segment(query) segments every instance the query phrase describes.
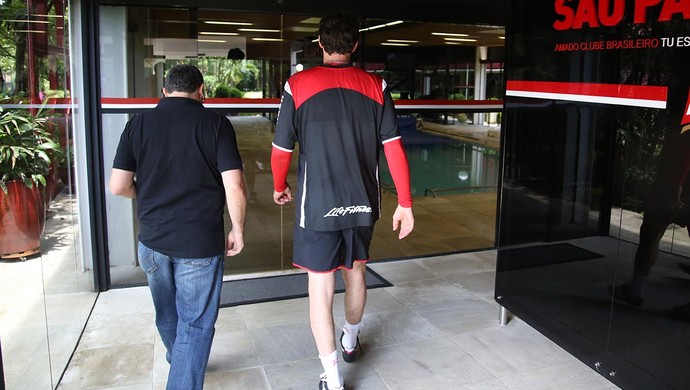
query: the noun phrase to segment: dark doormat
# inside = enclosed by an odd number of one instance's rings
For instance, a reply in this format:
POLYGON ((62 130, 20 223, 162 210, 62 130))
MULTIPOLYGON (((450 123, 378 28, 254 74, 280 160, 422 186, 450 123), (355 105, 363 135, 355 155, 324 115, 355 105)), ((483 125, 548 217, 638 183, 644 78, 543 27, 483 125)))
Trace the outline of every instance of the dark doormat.
MULTIPOLYGON (((293 274, 247 279, 225 281, 222 286, 220 307, 226 307, 296 298, 304 297, 308 296, 308 277, 306 273, 297 273, 293 274)), ((367 288, 370 289, 382 287, 389 287, 393 285, 368 267, 365 277, 367 288)), ((336 281, 335 292, 340 293, 345 291, 345 287, 342 278, 340 270, 336 271, 336 281)))
POLYGON ((599 258, 603 256, 594 252, 576 246, 569 243, 559 243, 555 244, 526 247, 498 250, 497 263, 497 271, 505 271, 526 268, 542 266, 599 258))

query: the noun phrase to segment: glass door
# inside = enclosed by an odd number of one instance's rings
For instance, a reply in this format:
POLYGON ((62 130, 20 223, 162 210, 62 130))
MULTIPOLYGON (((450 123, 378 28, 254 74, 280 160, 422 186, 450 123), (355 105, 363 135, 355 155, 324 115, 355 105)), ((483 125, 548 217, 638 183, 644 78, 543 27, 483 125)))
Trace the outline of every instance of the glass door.
MULTIPOLYGON (((259 273, 292 272, 292 235, 294 219, 294 203, 279 207, 273 203, 270 164, 271 145, 279 101, 285 81, 294 73, 320 64, 323 57, 316 41, 320 17, 313 15, 290 15, 199 9, 102 6, 100 12, 101 72, 105 174, 107 184, 116 146, 125 123, 133 115, 156 104, 159 98, 165 72, 177 63, 192 63, 203 72, 208 93, 205 106, 227 116, 236 130, 248 189, 249 201, 246 225, 246 247, 240 255, 226 261, 226 278, 259 273)), ((500 56, 502 28, 364 18, 362 29, 362 45, 353 58, 355 65, 382 76, 391 88, 399 113, 400 126, 411 163, 413 194, 417 207, 416 232, 402 243, 390 232, 389 223, 397 201, 384 158, 381 162, 383 193, 383 221, 377 225, 371 251, 373 260, 420 256, 494 247, 500 123, 497 113, 503 108, 501 100, 474 100, 473 84, 475 79, 476 45, 486 45, 495 62, 483 68, 494 86, 502 71, 500 56), (459 35, 472 37, 463 42, 456 39, 459 35), (424 56, 414 56, 414 51, 424 51, 424 56)), ((135 202, 113 196, 106 190, 111 278, 113 285, 145 284, 145 277, 138 267, 135 254, 137 229, 135 202)), ((297 157, 296 153, 288 180, 296 178, 297 157)), ((492 98, 497 99, 495 88, 490 88, 492 98)))

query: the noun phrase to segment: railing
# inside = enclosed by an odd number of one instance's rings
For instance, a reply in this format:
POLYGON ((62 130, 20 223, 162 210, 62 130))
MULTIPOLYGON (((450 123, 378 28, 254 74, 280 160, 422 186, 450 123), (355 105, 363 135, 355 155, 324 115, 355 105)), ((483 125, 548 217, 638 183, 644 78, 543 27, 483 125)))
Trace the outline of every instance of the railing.
POLYGON ((431 195, 431 197, 435 198, 437 197, 437 193, 442 192, 447 192, 465 190, 491 189, 497 190, 497 186, 469 186, 465 187, 455 187, 445 188, 425 189, 424 197, 431 195))
MULTIPOLYGON (((403 111, 414 112, 419 111, 466 112, 472 111, 479 112, 500 111, 503 107, 503 100, 401 100, 394 100, 396 111, 403 111)), ((204 107, 231 112, 273 112, 278 110, 280 105, 280 99, 273 98, 248 99, 244 98, 209 98, 204 101, 204 107)), ((115 98, 105 97, 100 100, 103 113, 123 113, 141 111, 154 107, 161 98, 115 98)))

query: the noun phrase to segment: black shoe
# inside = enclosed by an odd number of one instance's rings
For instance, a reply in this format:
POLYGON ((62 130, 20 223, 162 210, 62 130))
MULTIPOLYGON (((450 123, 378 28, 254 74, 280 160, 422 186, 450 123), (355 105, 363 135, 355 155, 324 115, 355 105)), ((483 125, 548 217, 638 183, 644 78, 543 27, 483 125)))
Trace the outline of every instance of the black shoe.
POLYGON ((348 363, 350 363, 354 362, 357 358, 358 357, 357 352, 357 348, 361 354, 362 350, 361 345, 360 343, 358 335, 357 337, 357 341, 356 345, 354 349, 350 351, 348 351, 344 348, 342 344, 342 340, 344 336, 344 332, 342 332, 341 335, 340 340, 343 360, 348 363))
POLYGON ((690 263, 684 263, 680 262, 682 263, 678 263, 678 267, 683 271, 689 274, 690 274, 690 263))
MULTIPOLYGON (((325 372, 320 375, 320 378, 318 390, 329 390, 327 383, 327 377, 325 372)), ((330 389, 331 390, 344 390, 344 385, 334 389, 330 389)))
POLYGON ((673 307, 672 311, 672 315, 675 319, 687 322, 690 322, 690 303, 673 307))
POLYGON ((642 296, 631 294, 627 291, 626 285, 621 285, 617 286, 609 285, 608 288, 609 292, 613 293, 614 298, 618 300, 622 301, 634 307, 638 307, 642 305, 644 299, 642 296))

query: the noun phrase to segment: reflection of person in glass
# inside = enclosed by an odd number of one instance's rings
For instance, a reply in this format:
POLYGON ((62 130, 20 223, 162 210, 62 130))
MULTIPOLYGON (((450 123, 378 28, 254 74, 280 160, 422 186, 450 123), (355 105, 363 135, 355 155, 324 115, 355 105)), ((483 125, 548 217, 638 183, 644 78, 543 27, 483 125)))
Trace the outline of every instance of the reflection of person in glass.
MULTIPOLYGON (((657 167, 657 174, 646 202, 643 221, 639 234, 639 245, 636 251, 632 278, 627 283, 614 287, 614 297, 633 306, 639 306, 643 304, 646 281, 657 258, 660 241, 669 225, 673 223, 686 228, 690 222, 690 157, 690 116, 688 112, 690 101, 690 84, 685 82, 680 85, 676 83, 669 88, 667 110, 667 131, 657 167)), ((690 321, 690 307, 688 307, 686 319, 690 321)), ((675 314, 678 309, 673 309, 675 314)))

